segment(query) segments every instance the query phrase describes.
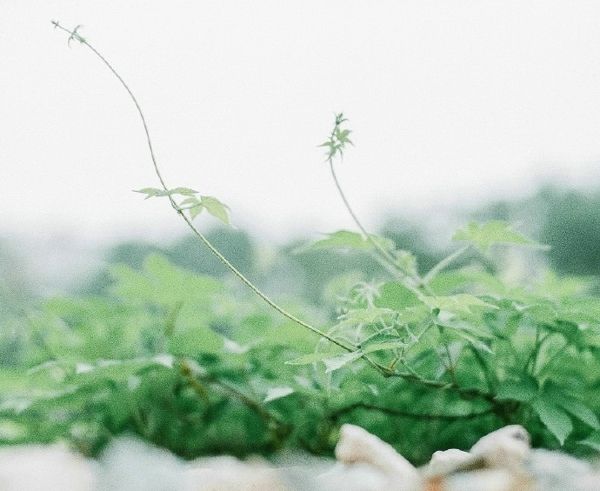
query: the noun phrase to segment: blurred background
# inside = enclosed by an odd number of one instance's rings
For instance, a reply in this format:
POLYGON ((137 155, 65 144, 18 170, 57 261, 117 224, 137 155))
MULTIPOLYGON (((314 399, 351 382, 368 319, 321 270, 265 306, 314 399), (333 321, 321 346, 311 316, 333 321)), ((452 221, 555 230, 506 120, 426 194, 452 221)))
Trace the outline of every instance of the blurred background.
POLYGON ((84 24, 80 32, 113 62, 135 91, 147 114, 162 168, 169 186, 188 186, 219 198, 231 207, 235 230, 219 230, 209 217, 200 217, 201 225, 232 260, 267 289, 303 295, 318 303, 314 285, 341 271, 376 271, 366 258, 343 257, 333 260, 327 253, 289 254, 298 244, 329 231, 354 228, 331 182, 319 145, 330 131, 334 111, 346 112, 355 145, 337 168, 350 201, 369 229, 395 239, 400 246, 416 252, 424 270, 451 249, 451 231, 469 219, 505 218, 519 229, 552 246, 546 259, 560 274, 598 274, 600 250, 600 61, 600 5, 596 2, 545 1, 485 2, 360 1, 246 2, 233 1, 115 2, 51 1, 40 3, 5 0, 0 8, 0 109, 0 303, 5 311, 31 299, 59 293, 100 293, 109 281, 105 268, 116 261, 137 267, 149 252, 161 251, 174 262, 197 271, 223 275, 224 271, 191 239, 163 200, 145 200, 131 190, 156 185, 139 121, 123 90, 93 56, 50 26, 51 18, 70 26, 84 24))

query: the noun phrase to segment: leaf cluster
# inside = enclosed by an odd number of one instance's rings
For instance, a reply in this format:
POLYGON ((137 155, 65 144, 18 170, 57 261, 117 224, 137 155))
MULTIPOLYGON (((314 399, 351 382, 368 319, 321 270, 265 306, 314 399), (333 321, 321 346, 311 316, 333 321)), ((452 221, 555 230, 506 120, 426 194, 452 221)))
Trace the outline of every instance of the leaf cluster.
POLYGON ((334 126, 330 135, 324 142, 319 145, 321 147, 325 147, 326 153, 326 159, 331 162, 337 155, 342 156, 347 146, 353 144, 349 137, 352 132, 351 130, 343 127, 344 123, 348 121, 348 119, 344 117, 343 113, 339 113, 335 115, 334 126))
POLYGON ((230 212, 229 207, 213 196, 200 196, 198 192, 192 189, 184 187, 177 187, 172 189, 146 188, 134 191, 144 194, 146 199, 157 197, 168 197, 171 199, 177 195, 184 197, 176 208, 179 212, 188 211, 191 219, 193 220, 205 210, 208 213, 227 225, 230 225, 230 212))

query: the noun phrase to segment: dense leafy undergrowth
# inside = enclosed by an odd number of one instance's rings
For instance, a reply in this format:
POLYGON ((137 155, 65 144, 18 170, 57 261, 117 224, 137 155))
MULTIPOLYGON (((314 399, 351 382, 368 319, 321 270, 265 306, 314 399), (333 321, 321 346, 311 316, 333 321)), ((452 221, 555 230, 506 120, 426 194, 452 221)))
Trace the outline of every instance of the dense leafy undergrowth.
POLYGON ((108 292, 94 296, 49 299, 38 307, 1 320, 0 437, 4 443, 68 441, 87 454, 96 455, 113 435, 131 431, 188 459, 205 454, 268 454, 287 449, 330 455, 342 422, 353 422, 382 437, 415 463, 424 463, 435 450, 451 447, 467 448, 487 432, 509 423, 520 423, 530 431, 535 445, 582 454, 600 450, 600 298, 592 294, 591 284, 582 279, 540 275, 533 260, 521 265, 521 275, 515 273, 516 253, 506 254, 506 247, 539 247, 504 222, 471 223, 453 236, 463 246, 430 268, 419 267, 413 253, 399 249, 391 239, 369 234, 352 208, 337 178, 334 163, 352 142, 344 115, 337 113, 331 133, 323 144, 334 183, 359 232, 339 231, 295 251, 347 252, 370 255, 387 279, 360 281, 348 273, 329 281, 318 305, 269 297, 227 259, 192 221, 200 215, 210 214, 227 224, 230 210, 219 200, 185 187, 168 188, 156 161, 146 120, 132 91, 110 63, 78 33, 53 21, 55 27, 90 50, 114 74, 132 100, 143 125, 153 167, 161 187, 140 189, 146 197, 165 198, 194 235, 234 276, 218 279, 179 268, 160 255, 149 255, 139 269, 123 265, 113 267, 108 292))
MULTIPOLYGON (((520 285, 507 282, 474 263, 453 271, 440 271, 429 283, 425 294, 399 281, 348 284, 347 275, 330 283, 322 312, 290 301, 286 306, 295 313, 319 319, 329 335, 354 347, 350 352, 317 337, 274 312, 236 284, 180 269, 160 255, 150 255, 139 270, 124 266, 113 266, 111 291, 104 296, 48 299, 39 310, 12 320, 12 328, 3 330, 2 345, 11 347, 12 360, 5 360, 1 375, 0 436, 5 443, 68 440, 85 453, 96 454, 112 435, 131 431, 188 459, 202 454, 229 453, 242 456, 251 453, 269 454, 280 449, 301 449, 318 454, 331 453, 341 423, 351 421, 381 436, 414 462, 424 462, 437 448, 468 447, 483 434, 508 423, 521 423, 533 434, 533 444, 580 454, 600 446, 598 415, 600 408, 600 299, 587 295, 585 280, 559 279, 551 275, 520 285)), ((485 249, 495 240, 522 242, 521 236, 473 225, 456 235, 485 249)), ((369 243, 356 234, 344 231, 312 244, 312 248, 370 249, 369 243)), ((410 268, 417 267, 410 253, 394 250, 391 241, 376 239, 410 268)))

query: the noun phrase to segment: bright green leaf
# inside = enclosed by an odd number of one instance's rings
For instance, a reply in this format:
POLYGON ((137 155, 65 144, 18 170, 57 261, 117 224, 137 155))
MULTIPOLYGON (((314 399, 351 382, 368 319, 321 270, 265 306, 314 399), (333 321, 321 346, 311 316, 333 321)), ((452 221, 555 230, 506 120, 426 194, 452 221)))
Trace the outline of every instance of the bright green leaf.
POLYGON ((169 193, 161 189, 155 188, 144 188, 139 190, 134 190, 134 192, 145 194, 145 199, 148 199, 152 197, 167 196, 168 194, 169 193))
POLYGON ((508 223, 501 221, 492 221, 482 224, 474 222, 469 223, 465 228, 459 230, 454 234, 453 239, 455 241, 469 242, 482 252, 486 252, 493 244, 510 244, 526 246, 545 247, 518 232, 514 231, 508 223))
POLYGON ((374 324, 387 318, 395 313, 393 310, 384 308, 374 307, 362 309, 355 309, 349 310, 345 315, 341 316, 339 321, 336 325, 336 327, 344 327, 360 325, 367 325, 374 324))
MULTIPOLYGON (((297 249, 295 252, 304 252, 313 250, 334 249, 347 251, 351 250, 362 251, 367 251, 374 248, 374 244, 359 233, 345 230, 341 230, 327 235, 326 238, 318 240, 308 245, 297 249)), ((370 235, 371 240, 376 242, 379 246, 388 250, 393 249, 394 243, 388 239, 372 235, 370 235)))
POLYGON ((542 398, 538 398, 533 402, 532 407, 539 417, 542 422, 548 429, 558 440, 562 446, 567 438, 573 430, 572 422, 567 413, 562 409, 553 403, 542 398))
POLYGON ((338 369, 362 357, 364 353, 361 351, 356 351, 348 353, 324 360, 325 365, 327 374, 338 369))
POLYGON ((201 201, 202 207, 209 213, 224 223, 230 225, 229 210, 228 206, 223 203, 216 198, 211 196, 202 196, 201 201))
POLYGON ((403 342, 397 338, 396 339, 385 341, 368 343, 368 345, 364 345, 361 349, 363 353, 367 354, 379 351, 383 351, 394 350, 405 347, 407 345, 403 342))
POLYGON ((455 327, 451 327, 447 325, 438 324, 439 327, 447 329, 457 336, 465 340, 475 348, 480 351, 484 351, 491 354, 493 353, 492 349, 483 341, 473 334, 468 330, 455 327))
POLYGON ((578 419, 596 430, 600 430, 600 422, 592 410, 583 403, 575 398, 565 397, 556 400, 556 403, 569 413, 578 419))
POLYGON ((416 305, 422 304, 413 291, 410 290, 400 283, 398 282, 387 282, 380 289, 380 296, 375 300, 375 304, 380 307, 385 307, 399 311, 400 311, 408 307, 412 307, 416 305))
POLYGON ((267 403, 276 400, 290 395, 295 392, 293 388, 286 386, 279 387, 274 387, 269 389, 262 403, 267 403))
POLYGON ((180 203, 180 206, 196 204, 199 204, 200 202, 197 197, 193 196, 185 199, 180 203))
POLYGON ((198 193, 198 191, 185 187, 178 187, 176 188, 170 189, 168 192, 169 195, 173 195, 178 194, 184 196, 192 196, 198 193))
POLYGON ((471 309, 475 307, 487 309, 499 309, 496 306, 483 301, 473 295, 467 294, 459 294, 455 295, 449 296, 424 297, 423 300, 431 309, 438 309, 441 311, 447 311, 455 313, 472 313, 471 309))
POLYGON ((204 210, 204 206, 201 204, 197 204, 199 205, 194 206, 189 209, 190 216, 192 220, 196 218, 204 210))
POLYGON ((198 192, 192 189, 184 187, 178 187, 171 189, 167 190, 156 188, 145 188, 138 190, 133 191, 139 193, 146 194, 146 199, 153 197, 159 197, 170 196, 178 194, 184 196, 192 196, 198 192))
POLYGON ((284 362, 289 365, 306 365, 315 363, 323 360, 329 358, 337 357, 340 353, 326 352, 315 352, 284 362))
POLYGON ((529 402, 536 398, 539 392, 539 388, 536 380, 531 377, 523 377, 519 379, 505 380, 497 387, 496 398, 500 400, 514 400, 522 402, 529 402))

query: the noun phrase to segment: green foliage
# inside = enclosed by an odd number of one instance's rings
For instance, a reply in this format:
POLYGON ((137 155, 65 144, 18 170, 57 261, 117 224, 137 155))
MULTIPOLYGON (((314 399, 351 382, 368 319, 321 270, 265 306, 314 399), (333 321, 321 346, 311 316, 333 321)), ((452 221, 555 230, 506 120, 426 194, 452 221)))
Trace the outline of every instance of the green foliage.
POLYGON ((461 241, 470 243, 482 252, 487 252, 490 247, 495 244, 510 244, 540 247, 540 244, 513 230, 509 224, 501 221, 492 221, 482 224, 474 222, 469 223, 465 228, 456 232, 453 237, 453 241, 461 241))
POLYGON ((326 238, 315 241, 308 245, 297 249, 297 252, 301 252, 333 249, 331 250, 350 251, 370 251, 374 249, 373 241, 386 249, 394 249, 394 244, 391 240, 373 235, 370 236, 370 240, 355 232, 345 230, 341 230, 334 233, 328 234, 326 238))
MULTIPOLYGON (((599 449, 600 299, 587 290, 585 281, 559 282, 551 274, 541 278, 529 270, 522 282, 508 280, 492 256, 472 263, 453 266, 466 247, 438 261, 422 277, 416 256, 389 239, 369 234, 350 206, 335 175, 333 161, 352 143, 341 112, 324 144, 335 183, 348 210, 362 234, 342 230, 312 244, 307 253, 337 249, 369 253, 388 277, 331 280, 336 315, 326 305, 321 313, 298 301, 277 304, 239 271, 192 225, 193 233, 250 290, 243 293, 221 280, 175 266, 168 258, 151 253, 138 267, 115 265, 111 270, 111 286, 99 297, 49 299, 25 319, 10 319, 18 323, 19 351, 12 364, 3 367, 0 379, 0 437, 10 443, 66 439, 92 455, 114 434, 132 431, 187 458, 209 453, 268 454, 283 448, 302 449, 321 455, 331 452, 341 422, 352 421, 383 437, 414 462, 422 463, 437 449, 450 447, 467 448, 484 434, 508 423, 521 423, 532 433, 534 444, 574 452, 599 449), (299 318, 303 312, 322 320, 318 328, 299 318)), ((204 210, 227 224, 230 210, 217 199, 184 187, 169 189, 141 188, 145 197, 165 197, 188 224, 204 210)), ((537 243, 514 230, 507 222, 495 221, 481 224, 473 222, 453 236, 486 254, 496 244, 540 247, 537 243)), ((102 58, 128 92, 143 123, 156 175, 163 184, 145 118, 132 92, 110 64, 76 32, 53 23, 102 58)))
MULTIPOLYGON (((355 346, 350 353, 319 340, 222 281, 178 267, 161 255, 151 254, 134 266, 117 265, 111 268, 111 287, 100 297, 50 299, 19 324, 20 348, 12 365, 3 367, 0 395, 0 437, 7 443, 68 439, 84 452, 96 454, 114 433, 134 432, 185 457, 224 452, 240 455, 256 452, 267 454, 283 447, 300 448, 317 454, 330 453, 339 424, 350 420, 388 439, 415 462, 425 461, 433 451, 446 446, 467 447, 484 433, 507 423, 522 423, 532 432, 535 444, 581 453, 595 449, 600 403, 593 389, 600 381, 600 300, 586 292, 584 282, 567 288, 548 277, 524 285, 510 284, 474 265, 442 272, 431 282, 431 292, 417 293, 399 281, 351 282, 337 295, 338 313, 328 324, 328 333, 355 346), (391 376, 382 377, 364 359, 390 369, 391 376)), ((296 304, 295 311, 312 311, 296 304)))
POLYGON ((185 197, 179 204, 177 209, 181 211, 188 211, 192 220, 194 219, 205 210, 211 215, 228 225, 230 224, 229 207, 213 196, 197 196, 198 192, 192 189, 184 187, 179 187, 171 189, 145 188, 134 191, 144 194, 146 199, 157 197, 169 197, 172 201, 178 195, 185 197))
POLYGON ((189 210, 192 219, 196 218, 202 211, 206 210, 211 215, 228 225, 230 222, 228 206, 219 201, 217 198, 210 196, 202 196, 198 197, 194 196, 185 199, 181 202, 181 206, 186 206, 186 208, 179 208, 189 210))
POLYGON ((337 155, 343 156, 343 152, 348 144, 352 145, 353 144, 349 137, 351 130, 342 127, 344 123, 348 121, 344 116, 343 113, 335 114, 335 121, 333 129, 326 141, 319 145, 326 148, 326 159, 329 161, 333 160, 337 155))
POLYGON ((189 188, 181 187, 176 187, 178 188, 164 190, 156 188, 144 188, 139 190, 133 191, 140 193, 145 194, 145 200, 153 197, 161 197, 178 195, 187 196, 193 196, 199 192, 193 190, 189 188))

